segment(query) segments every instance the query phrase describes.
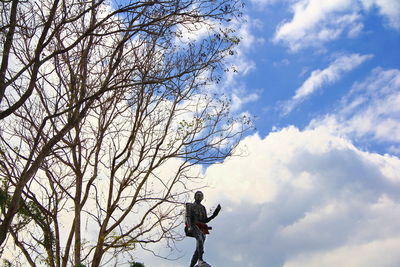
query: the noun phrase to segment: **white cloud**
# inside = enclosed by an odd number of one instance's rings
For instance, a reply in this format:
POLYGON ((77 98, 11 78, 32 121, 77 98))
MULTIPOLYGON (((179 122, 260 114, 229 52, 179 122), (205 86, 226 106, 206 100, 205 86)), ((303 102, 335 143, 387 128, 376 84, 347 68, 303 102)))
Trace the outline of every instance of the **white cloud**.
POLYGON ((400 30, 400 1, 396 0, 361 0, 364 6, 367 10, 370 9, 375 6, 379 9, 379 13, 386 18, 387 22, 389 26, 398 30, 400 30))
POLYGON ((296 2, 292 5, 293 17, 291 21, 286 21, 278 27, 274 38, 274 42, 282 42, 288 45, 293 52, 307 46, 320 46, 320 44, 336 39, 344 32, 356 28, 360 28, 360 15, 355 12, 347 12, 354 9, 354 1, 342 0, 323 1, 315 0, 304 0, 296 2))
POLYGON ((207 169, 206 176, 212 186, 205 191, 207 207, 213 207, 220 202, 223 207, 220 217, 210 224, 215 227, 206 248, 206 257, 213 265, 242 266, 319 266, 317 261, 321 260, 322 266, 398 266, 400 259, 397 253, 386 256, 382 252, 381 245, 389 252, 400 250, 400 213, 394 212, 400 208, 400 159, 392 156, 375 154, 361 151, 352 145, 349 140, 332 135, 320 129, 300 131, 292 126, 269 134, 265 139, 255 135, 247 137, 241 144, 246 156, 233 158, 219 165, 212 166, 207 169), (239 256, 234 259, 232 255, 239 256))
POLYGON ((358 66, 368 59, 372 58, 372 55, 366 55, 352 54, 350 55, 344 55, 339 57, 332 63, 326 68, 322 70, 319 69, 312 71, 310 77, 303 83, 301 87, 297 89, 295 94, 290 101, 286 102, 284 106, 284 114, 288 114, 300 103, 311 94, 322 87, 333 83, 337 81, 341 78, 343 74, 350 71, 358 66))
POLYGON ((355 83, 350 93, 342 99, 341 103, 335 112, 327 115, 322 118, 313 120, 310 125, 311 128, 324 128, 328 131, 350 136, 353 138, 368 138, 380 142, 387 142, 391 144, 393 154, 396 150, 395 147, 399 145, 400 141, 400 70, 396 69, 385 70, 377 67, 363 82, 355 83))
POLYGON ((247 95, 242 95, 245 93, 239 93, 239 95, 233 93, 232 97, 232 101, 231 110, 234 111, 240 110, 242 107, 244 105, 248 103, 254 102, 258 100, 259 98, 259 94, 255 92, 247 95))
POLYGON ((351 267, 359 266, 365 267, 388 266, 397 266, 400 261, 400 256, 397 249, 400 247, 400 239, 393 238, 395 239, 388 239, 373 241, 369 243, 351 246, 344 246, 329 252, 318 252, 305 255, 301 255, 290 261, 285 264, 284 267, 301 267, 305 266, 312 267, 328 267, 332 266, 351 267))
MULTIPOLYGON (((208 211, 221 202, 222 210, 219 216, 209 224, 214 227, 207 239, 205 250, 205 259, 213 265, 238 267, 247 266, 347 266, 352 267, 379 266, 394 267, 400 265, 400 257, 397 252, 400 248, 400 213, 396 212, 400 207, 400 158, 392 156, 370 153, 359 150, 347 139, 336 136, 320 128, 316 129, 300 130, 294 127, 288 127, 271 133, 264 138, 255 134, 244 139, 238 148, 242 156, 233 157, 221 164, 213 165, 206 170, 205 177, 210 187, 203 189, 205 196, 204 203, 208 211)), ((151 266, 187 266, 195 247, 195 240, 187 238, 177 245, 184 256, 172 264, 153 257, 143 257, 145 264, 151 266)))
MULTIPOLYGON (((348 37, 353 38, 359 35, 363 28, 362 18, 367 14, 363 10, 370 11, 374 6, 379 10, 379 14, 385 18, 388 26, 398 30, 400 29, 400 2, 396 0, 332 0, 328 1, 310 0, 297 0, 293 1, 288 1, 291 5, 293 16, 290 21, 283 21, 276 31, 273 41, 276 43, 283 43, 289 47, 291 51, 297 51, 306 47, 320 47, 325 43, 335 40, 347 33, 348 37)), ((266 1, 256 1, 260 5, 266 1)))
POLYGON ((293 127, 289 127, 279 131, 270 133, 264 140, 257 135, 249 136, 242 141, 238 151, 245 157, 235 157, 231 158, 221 165, 213 165, 207 169, 206 176, 211 182, 210 186, 218 191, 217 198, 225 198, 236 203, 247 202, 258 204, 275 201, 280 193, 280 187, 285 185, 302 190, 314 190, 319 187, 337 186, 336 181, 340 183, 350 183, 359 179, 363 182, 369 182, 363 177, 345 177, 347 175, 361 174, 356 171, 358 165, 365 167, 369 165, 376 165, 377 170, 392 170, 384 172, 384 177, 391 177, 388 181, 400 183, 400 176, 393 171, 394 166, 399 163, 399 159, 388 156, 380 156, 376 154, 369 154, 357 150, 349 140, 335 136, 321 129, 312 129, 301 131, 293 127), (329 177, 316 177, 322 173, 327 173, 329 177), (331 166, 323 166, 332 162, 331 166), (353 157, 353 162, 347 160, 353 157), (252 190, 251 196, 247 193, 252 190), (317 170, 318 165, 322 170, 317 170), (337 177, 331 177, 335 173, 337 177))

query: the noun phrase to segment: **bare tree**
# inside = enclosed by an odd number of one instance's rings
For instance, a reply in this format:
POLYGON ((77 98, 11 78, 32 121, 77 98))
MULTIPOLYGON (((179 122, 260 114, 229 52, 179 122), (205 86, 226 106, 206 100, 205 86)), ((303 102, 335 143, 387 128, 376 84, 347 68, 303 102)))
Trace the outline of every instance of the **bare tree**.
POLYGON ((99 267, 110 259, 107 254, 118 255, 130 252, 138 245, 145 245, 163 240, 172 241, 179 237, 174 230, 181 224, 181 213, 177 207, 185 198, 190 181, 196 178, 193 167, 222 161, 231 154, 242 134, 250 126, 246 117, 231 117, 228 100, 207 92, 207 86, 218 81, 224 59, 238 41, 232 30, 226 28, 227 21, 239 15, 237 3, 232 0, 183 0, 115 2, 93 1, 56 0, 52 1, 16 1, 2 2, 2 17, 1 34, 3 49, 0 79, 0 149, 1 209, 0 244, 4 244, 8 233, 31 267, 42 261, 51 266, 66 266, 71 263, 76 266, 84 263, 99 267), (193 32, 201 34, 195 38, 185 39, 193 32))

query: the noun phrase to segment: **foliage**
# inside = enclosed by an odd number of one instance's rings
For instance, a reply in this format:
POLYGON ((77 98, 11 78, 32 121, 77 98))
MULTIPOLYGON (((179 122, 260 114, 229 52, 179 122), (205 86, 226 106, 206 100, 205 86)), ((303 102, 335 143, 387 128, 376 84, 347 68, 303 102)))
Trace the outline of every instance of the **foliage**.
POLYGON ((12 263, 11 262, 7 260, 3 260, 3 264, 2 267, 12 267, 12 263))

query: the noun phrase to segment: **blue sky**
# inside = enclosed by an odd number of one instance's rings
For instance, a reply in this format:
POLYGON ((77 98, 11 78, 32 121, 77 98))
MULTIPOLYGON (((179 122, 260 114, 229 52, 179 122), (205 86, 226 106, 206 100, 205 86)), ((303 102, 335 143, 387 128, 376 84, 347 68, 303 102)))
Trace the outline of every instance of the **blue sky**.
MULTIPOLYGON (((380 15, 380 7, 376 4, 365 10, 361 3, 357 1, 334 1, 337 5, 331 4, 324 12, 319 1, 257 1, 251 1, 255 4, 248 4, 248 30, 254 40, 250 47, 243 52, 254 67, 247 73, 238 79, 238 84, 243 88, 242 97, 255 92, 259 98, 243 108, 257 116, 256 126, 261 135, 267 135, 273 127, 284 127, 288 125, 293 125, 303 128, 313 119, 331 112, 356 82, 361 82, 371 75, 372 71, 377 68, 384 70, 395 69, 399 67, 400 58, 399 47, 400 41, 399 28, 400 23, 398 18, 393 18, 394 22, 390 23, 390 17, 380 15), (336 77, 321 77, 319 85, 314 85, 314 90, 300 99, 289 112, 285 110, 290 106, 290 100, 295 97, 296 93, 311 77, 313 73, 327 69, 340 59, 348 60, 350 66, 342 67, 338 66, 331 75, 336 77), (319 39, 317 35, 324 31, 336 32, 329 37, 319 39), (352 21, 336 25, 335 21, 344 20, 348 16, 353 16, 352 21), (301 16, 315 16, 314 20, 307 20, 301 16), (318 11, 308 11, 313 4, 318 11), (299 30, 305 32, 299 36, 295 36, 299 30), (355 55, 361 58, 355 63, 355 55), (277 2, 272 4, 261 4, 269 2, 277 2), (351 33, 356 27, 357 33, 351 33), (295 6, 305 5, 301 8, 295 6), (319 12, 323 14, 313 14, 319 12)), ((395 9, 396 1, 385 1, 390 8, 395 9)), ((382 147, 371 147, 372 150, 384 151, 382 147)), ((245 41, 250 37, 242 36, 245 41)))
MULTIPOLYGON (((204 181, 209 187, 205 189, 205 205, 209 208, 221 203, 223 210, 212 224, 215 228, 207 240, 205 258, 214 266, 254 267, 303 266, 400 266, 400 128, 400 2, 396 0, 252 0, 247 2, 244 14, 247 22, 233 25, 242 40, 232 61, 238 70, 238 74, 229 74, 221 87, 232 99, 232 108, 236 113, 246 112, 255 117, 256 130, 250 133, 239 146, 247 157, 234 157, 221 164, 209 166, 204 174, 204 181)), ((187 266, 195 246, 195 241, 189 238, 177 244, 178 250, 171 257, 181 257, 174 261, 159 259, 148 253, 138 252, 137 257, 148 266, 187 266)), ((154 249, 163 254, 163 243, 154 249)))

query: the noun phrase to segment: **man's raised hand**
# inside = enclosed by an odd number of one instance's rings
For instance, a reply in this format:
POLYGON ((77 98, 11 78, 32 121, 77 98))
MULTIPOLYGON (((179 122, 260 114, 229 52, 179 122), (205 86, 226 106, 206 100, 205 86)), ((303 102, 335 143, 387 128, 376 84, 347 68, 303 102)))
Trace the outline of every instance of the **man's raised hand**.
POLYGON ((216 217, 219 213, 221 209, 221 205, 219 203, 218 205, 214 212, 213 213, 213 217, 216 217))

